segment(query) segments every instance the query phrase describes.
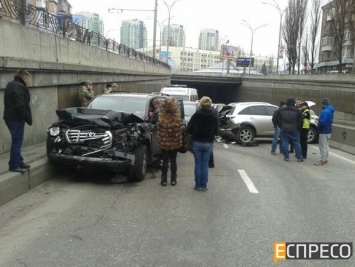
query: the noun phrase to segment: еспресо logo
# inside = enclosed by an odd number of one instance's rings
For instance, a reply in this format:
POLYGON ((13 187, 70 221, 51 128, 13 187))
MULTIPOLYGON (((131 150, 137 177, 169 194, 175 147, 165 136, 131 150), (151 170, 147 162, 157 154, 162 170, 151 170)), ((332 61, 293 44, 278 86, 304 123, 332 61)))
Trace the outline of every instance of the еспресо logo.
POLYGON ((274 264, 281 260, 309 260, 313 259, 322 260, 346 260, 351 258, 352 254, 352 242, 346 242, 338 243, 332 242, 328 243, 308 242, 274 242, 274 264))

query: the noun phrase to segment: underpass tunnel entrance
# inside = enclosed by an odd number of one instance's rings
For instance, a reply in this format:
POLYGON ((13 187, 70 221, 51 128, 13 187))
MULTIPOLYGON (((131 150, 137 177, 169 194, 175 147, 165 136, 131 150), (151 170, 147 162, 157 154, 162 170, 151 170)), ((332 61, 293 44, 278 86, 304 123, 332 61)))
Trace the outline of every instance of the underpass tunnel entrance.
POLYGON ((196 82, 189 82, 177 81, 172 79, 170 84, 182 84, 187 85, 187 87, 197 88, 199 98, 204 97, 202 96, 207 96, 211 98, 213 103, 222 103, 227 104, 233 102, 238 102, 238 95, 240 84, 224 83, 218 83, 196 82))

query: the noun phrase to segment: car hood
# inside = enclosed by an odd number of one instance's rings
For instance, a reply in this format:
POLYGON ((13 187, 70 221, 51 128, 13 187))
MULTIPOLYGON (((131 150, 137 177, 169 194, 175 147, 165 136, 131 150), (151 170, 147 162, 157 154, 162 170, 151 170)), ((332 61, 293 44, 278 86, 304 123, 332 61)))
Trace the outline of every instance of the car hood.
POLYGON ((130 113, 121 112, 110 110, 93 109, 89 108, 76 107, 58 110, 57 109, 56 113, 59 119, 70 126, 90 125, 102 127, 113 128, 135 122, 139 123, 144 122, 142 119, 135 115, 130 113))

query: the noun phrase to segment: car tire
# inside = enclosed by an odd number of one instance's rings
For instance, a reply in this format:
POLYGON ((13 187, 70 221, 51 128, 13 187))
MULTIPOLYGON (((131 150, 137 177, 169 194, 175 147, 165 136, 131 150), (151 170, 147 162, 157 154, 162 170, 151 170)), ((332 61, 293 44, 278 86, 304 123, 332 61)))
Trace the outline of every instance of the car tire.
POLYGON ((252 143, 253 142, 255 137, 255 133, 253 129, 249 126, 248 126, 244 125, 246 126, 241 126, 238 130, 236 136, 236 141, 238 142, 242 142, 240 143, 245 144, 252 143))
POLYGON ((148 157, 147 148, 145 145, 140 145, 134 150, 135 158, 135 162, 133 166, 130 169, 128 173, 128 177, 127 177, 129 182, 136 182, 144 180, 147 168, 148 161, 148 157))
POLYGON ((307 137, 307 143, 312 144, 312 143, 316 143, 318 138, 318 132, 317 130, 314 126, 310 126, 307 137))

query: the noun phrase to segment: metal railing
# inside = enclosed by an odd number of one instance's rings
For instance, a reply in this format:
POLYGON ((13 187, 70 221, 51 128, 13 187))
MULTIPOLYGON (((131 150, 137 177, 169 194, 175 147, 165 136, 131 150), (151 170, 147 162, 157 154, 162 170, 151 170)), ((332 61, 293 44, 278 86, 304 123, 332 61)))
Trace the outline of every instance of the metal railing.
POLYGON ((45 32, 85 44, 95 46, 105 50, 138 60, 152 64, 157 66, 161 66, 170 69, 170 66, 166 63, 147 55, 127 46, 118 43, 111 39, 108 39, 98 33, 91 31, 76 24, 73 21, 72 15, 65 14, 61 15, 54 15, 41 8, 31 5, 26 5, 22 3, 25 1, 15 0, 1 0, 0 19, 4 19, 4 17, 11 21, 19 23, 26 26, 34 27, 40 31, 45 32))

